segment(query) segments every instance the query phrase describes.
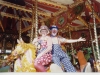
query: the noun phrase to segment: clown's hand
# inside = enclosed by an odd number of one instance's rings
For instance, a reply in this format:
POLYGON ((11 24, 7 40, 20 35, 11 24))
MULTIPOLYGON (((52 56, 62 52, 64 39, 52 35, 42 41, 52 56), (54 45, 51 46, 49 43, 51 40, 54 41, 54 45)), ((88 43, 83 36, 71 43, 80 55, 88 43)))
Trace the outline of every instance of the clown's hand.
POLYGON ((80 41, 86 41, 86 39, 81 37, 77 40, 80 41))

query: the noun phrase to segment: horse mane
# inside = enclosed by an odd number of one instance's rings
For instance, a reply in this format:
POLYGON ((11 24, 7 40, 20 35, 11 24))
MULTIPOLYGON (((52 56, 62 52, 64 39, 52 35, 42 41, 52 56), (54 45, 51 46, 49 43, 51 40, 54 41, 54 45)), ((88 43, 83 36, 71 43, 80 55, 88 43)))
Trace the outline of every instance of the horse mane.
POLYGON ((36 56, 36 49, 35 45, 34 45, 30 43, 18 43, 16 46, 14 51, 12 51, 12 53, 6 58, 7 60, 7 62, 11 62, 15 60, 13 59, 17 59, 19 55, 23 55, 26 51, 30 49, 32 53, 32 56, 35 60, 36 56), (18 54, 18 55, 15 56, 13 55, 16 50, 18 54), (22 49, 17 49, 18 46, 22 47, 20 48, 22 49))
POLYGON ((20 49, 18 53, 20 54, 24 54, 27 50, 31 50, 32 56, 35 60, 36 56, 36 46, 31 43, 20 43, 15 46, 21 46, 22 50, 21 51, 20 49))
POLYGON ((25 51, 29 49, 30 49, 36 52, 36 48, 33 44, 29 43, 20 43, 16 45, 16 47, 19 46, 21 46, 24 51, 25 51))
MULTIPOLYGON (((36 68, 35 70, 33 61, 35 60, 36 56, 36 48, 33 44, 29 43, 26 43, 22 42, 24 43, 19 43, 17 44, 15 50, 19 53, 17 54, 21 54, 19 55, 20 59, 21 63, 20 63, 22 67, 20 68, 21 67, 17 68, 18 69, 15 68, 16 71, 20 72, 20 71, 25 72, 36 72, 36 68), (28 58, 27 54, 30 55, 28 58), (19 48, 17 47, 20 46, 19 48), (28 59, 29 59, 29 60, 28 61, 28 59), (19 71, 18 71, 18 70, 19 70, 19 71)), ((18 63, 16 62, 20 62, 19 61, 15 61, 16 63, 14 64, 18 67, 17 65, 18 63)))

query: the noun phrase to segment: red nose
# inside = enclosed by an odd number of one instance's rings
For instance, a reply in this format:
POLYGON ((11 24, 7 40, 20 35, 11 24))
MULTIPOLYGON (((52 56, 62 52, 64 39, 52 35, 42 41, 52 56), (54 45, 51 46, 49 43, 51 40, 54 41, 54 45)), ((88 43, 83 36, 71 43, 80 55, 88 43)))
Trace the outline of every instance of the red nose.
POLYGON ((53 30, 53 33, 56 33, 56 30, 53 30))

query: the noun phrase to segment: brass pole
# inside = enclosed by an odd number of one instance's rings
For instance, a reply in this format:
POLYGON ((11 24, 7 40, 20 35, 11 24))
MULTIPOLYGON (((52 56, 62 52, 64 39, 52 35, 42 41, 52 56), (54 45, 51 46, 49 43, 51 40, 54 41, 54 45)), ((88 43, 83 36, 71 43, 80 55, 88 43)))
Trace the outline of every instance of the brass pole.
POLYGON ((35 39, 38 35, 38 18, 37 5, 37 0, 35 0, 35 8, 32 7, 32 25, 30 38, 30 44, 32 42, 33 38, 34 34, 33 36, 34 26, 35 28, 35 39), (34 13, 34 11, 35 11, 35 12, 34 13))
POLYGON ((95 40, 97 53, 97 60, 100 60, 100 56, 99 49, 98 41, 97 34, 96 25, 94 12, 93 1, 91 1, 92 3, 92 11, 93 17, 94 29, 95 40))
POLYGON ((90 35, 92 48, 92 52, 94 56, 94 60, 96 61, 96 57, 94 47, 92 35, 91 29, 91 25, 88 26, 88 27, 90 35))
POLYGON ((0 27, 2 28, 3 32, 5 31, 3 27, 2 23, 1 19, 2 21, 1 10, 0 12, 0 27))
MULTIPOLYGON (((71 33, 70 27, 68 28, 69 30, 69 34, 70 40, 72 38, 71 33)), ((73 54, 74 52, 74 50, 72 42, 71 44, 71 50, 73 54)), ((73 64, 75 64, 75 60, 73 56, 72 60, 73 58, 73 64)))
POLYGON ((34 30, 34 21, 35 23, 34 19, 35 21, 34 16, 34 6, 32 6, 32 23, 30 36, 30 44, 32 42, 34 33, 33 34, 34 30))
POLYGON ((19 20, 19 39, 21 39, 21 17, 19 20))
POLYGON ((37 4, 38 0, 35 0, 36 3, 35 4, 36 9, 35 10, 35 37, 38 37, 38 8, 37 10, 38 5, 37 4))
POLYGON ((2 24, 1 19, 0 22, 0 27, 2 28, 3 32, 5 31, 2 24))

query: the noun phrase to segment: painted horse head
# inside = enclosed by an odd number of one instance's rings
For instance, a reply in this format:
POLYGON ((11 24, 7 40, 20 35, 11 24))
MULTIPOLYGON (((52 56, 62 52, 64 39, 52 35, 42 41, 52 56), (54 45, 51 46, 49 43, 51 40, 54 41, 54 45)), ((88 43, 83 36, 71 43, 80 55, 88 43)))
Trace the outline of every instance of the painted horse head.
POLYGON ((17 39, 18 44, 16 46, 13 52, 15 55, 18 54, 23 54, 27 52, 29 50, 31 50, 33 55, 34 55, 34 59, 36 55, 36 48, 33 44, 29 43, 25 43, 22 39, 19 40, 17 39))
POLYGON ((7 59, 10 63, 10 61, 15 61, 14 67, 15 66, 14 68, 16 72, 36 72, 35 68, 34 67, 34 61, 36 57, 36 48, 33 44, 29 43, 26 43, 21 39, 16 41, 18 42, 18 43, 15 48, 12 52, 10 56, 9 55, 7 59), (14 60, 15 59, 17 60, 14 60))

